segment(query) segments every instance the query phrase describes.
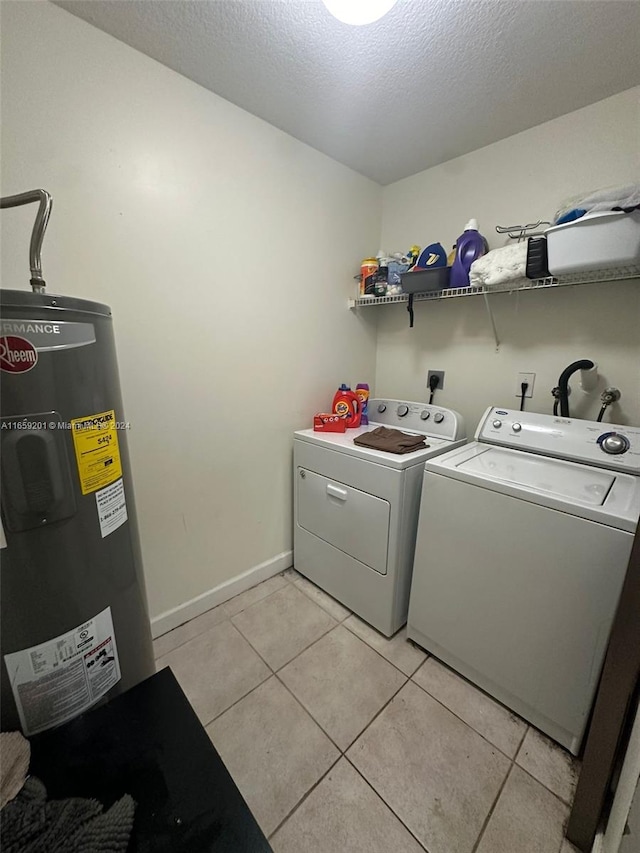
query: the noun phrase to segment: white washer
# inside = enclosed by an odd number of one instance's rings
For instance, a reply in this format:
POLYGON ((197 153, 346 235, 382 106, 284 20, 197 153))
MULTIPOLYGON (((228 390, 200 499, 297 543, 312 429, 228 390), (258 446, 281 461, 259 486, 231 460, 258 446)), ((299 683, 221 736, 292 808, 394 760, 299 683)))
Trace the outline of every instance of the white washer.
POLYGON ((421 403, 393 400, 371 399, 369 403, 370 425, 340 434, 302 430, 294 433, 294 564, 296 569, 387 636, 396 632, 406 621, 410 583, 424 465, 426 460, 464 443, 465 434, 462 416, 451 410, 421 403), (365 448, 354 444, 354 437, 383 425, 427 436, 427 448, 401 455, 365 448))
POLYGON ((426 464, 420 517, 408 619, 408 636, 577 755, 591 708, 640 513, 640 429, 560 417, 489 408, 482 419, 473 442, 426 464))

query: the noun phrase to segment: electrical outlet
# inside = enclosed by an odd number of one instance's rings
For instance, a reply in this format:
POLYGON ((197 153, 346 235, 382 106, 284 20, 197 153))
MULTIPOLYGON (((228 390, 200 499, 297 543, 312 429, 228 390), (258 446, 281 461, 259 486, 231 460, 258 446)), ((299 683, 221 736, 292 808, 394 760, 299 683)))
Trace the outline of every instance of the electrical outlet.
POLYGON ((427 378, 427 388, 430 387, 429 383, 432 376, 436 375, 439 379, 438 385, 436 390, 442 390, 444 387, 444 382, 445 372, 440 370, 429 370, 427 378))
POLYGON ((517 381, 515 395, 517 398, 521 398, 522 394, 521 385, 524 382, 529 383, 525 393, 525 398, 532 398, 533 396, 534 383, 536 374, 534 373, 519 373, 517 377, 517 381))

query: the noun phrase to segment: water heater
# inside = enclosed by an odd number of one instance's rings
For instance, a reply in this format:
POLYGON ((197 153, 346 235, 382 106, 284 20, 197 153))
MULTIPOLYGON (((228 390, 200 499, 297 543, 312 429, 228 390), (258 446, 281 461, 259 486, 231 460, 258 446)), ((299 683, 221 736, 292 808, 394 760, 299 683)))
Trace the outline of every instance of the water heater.
POLYGON ((128 424, 122 406, 110 308, 104 304, 47 293, 42 275, 39 252, 51 208, 49 193, 40 190, 0 199, 0 208, 35 202, 40 203, 30 246, 31 290, 0 290, 0 373, 1 523, 0 535, 1 679, 1 730, 20 729, 28 736, 57 725, 130 688, 155 672, 127 443, 128 424))

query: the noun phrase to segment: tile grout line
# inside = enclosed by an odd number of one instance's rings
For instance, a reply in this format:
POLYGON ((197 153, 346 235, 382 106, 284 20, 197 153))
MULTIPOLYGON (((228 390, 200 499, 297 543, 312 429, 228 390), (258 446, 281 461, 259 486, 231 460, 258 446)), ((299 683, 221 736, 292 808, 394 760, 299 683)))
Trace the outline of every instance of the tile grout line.
POLYGON ((521 750, 527 735, 531 727, 531 725, 525 720, 526 725, 525 728, 524 733, 520 742, 517 749, 513 759, 514 763, 516 762, 521 750))
POLYGON ((505 787, 513 771, 515 764, 513 759, 509 768, 485 819, 481 828, 477 839, 472 849, 471 853, 476 853, 491 819, 505 787))
MULTIPOLYGON (((352 763, 346 753, 367 730, 410 680, 403 672, 402 674, 405 679, 403 683, 380 709, 358 735, 349 744, 344 751, 336 744, 320 724, 298 699, 280 679, 276 674, 278 680, 293 697, 303 710, 321 730, 338 750, 339 754, 337 759, 309 790, 307 794, 303 797, 269 836, 269 841, 279 830, 308 797, 312 792, 331 771, 341 758, 345 758, 371 788, 377 796, 413 837, 415 837, 411 831, 398 816, 384 799, 352 763)), ((418 841, 421 847, 427 849, 418 841)))
POLYGON ((263 656, 253 645, 250 641, 244 634, 240 628, 231 619, 230 621, 232 626, 238 633, 241 637, 267 667, 271 674, 275 675, 275 671, 271 665, 267 661, 263 656))
MULTIPOLYGON (((205 631, 190 638, 183 643, 161 656, 161 658, 153 659, 156 664, 160 660, 178 649, 210 630, 227 621, 230 622, 231 626, 236 630, 241 637, 249 646, 269 670, 269 674, 264 678, 260 680, 258 684, 257 684, 237 699, 227 707, 221 711, 205 723, 201 721, 201 723, 205 728, 210 725, 228 711, 252 693, 259 687, 272 677, 276 676, 278 670, 275 670, 253 645, 238 626, 233 621, 233 617, 227 613, 224 618, 218 623, 205 631)), ((279 668, 280 669, 284 668, 287 664, 291 662, 317 642, 324 637, 331 631, 335 629, 338 625, 343 623, 336 622, 336 624, 332 626, 308 646, 301 650, 295 657, 288 661, 279 668)), ((285 588, 281 586, 279 589, 275 590, 257 601, 253 603, 258 604, 264 601, 269 597, 285 588)), ((313 717, 314 716, 310 715, 313 722, 320 727, 323 732, 329 736, 313 717)), ((285 578, 288 584, 295 585, 295 583, 285 578)), ((232 616, 236 616, 245 611, 240 611, 232 616)), ((280 679, 278 678, 279 683, 286 687, 280 679)), ((339 747, 335 744, 331 738, 329 738, 334 745, 339 749, 339 747)), ((323 608, 323 612, 332 618, 323 608)), ((312 601, 317 607, 321 606, 312 601)), ((302 706, 306 713, 310 713, 302 706)), ((221 604, 220 607, 224 607, 224 604, 221 604)), ((299 590, 303 595, 303 590, 299 590)), ((255 606, 253 604, 249 607, 255 606)), ((187 622, 182 624, 189 624, 187 622)), ((241 596, 244 593, 240 593, 241 596)), ((193 618, 199 618, 198 616, 193 618)))
MULTIPOLYGON (((276 593, 286 588, 288 579, 284 578, 285 582, 284 584, 266 595, 258 599, 235 613, 231 614, 225 609, 228 618, 231 619, 259 604, 276 593)), ((257 588, 261 585, 267 583, 280 575, 275 575, 250 588, 225 602, 220 606, 224 607, 235 599, 257 588)))
POLYGON ((344 751, 345 756, 346 758, 346 752, 353 747, 358 740, 362 737, 375 721, 397 696, 402 689, 404 689, 410 680, 408 677, 404 676, 405 680, 400 686, 372 718, 364 728, 349 744, 344 751))
POLYGON ((404 675, 405 680, 379 710, 372 718, 370 721, 362 730, 349 744, 344 751, 346 757, 346 753, 368 729, 380 715, 396 697, 402 689, 406 686, 410 679, 404 675))
POLYGON ((201 723, 205 728, 210 725, 246 698, 267 682, 271 678, 276 675, 270 671, 268 675, 257 684, 227 707, 214 716, 213 718, 206 723, 201 723))
MULTIPOLYGON (((324 614, 333 620, 334 624, 330 626, 319 636, 302 649, 292 658, 284 662, 276 670, 252 644, 240 627, 233 622, 234 617, 245 611, 241 611, 230 619, 232 625, 259 656, 269 668, 274 675, 280 670, 293 661, 317 642, 341 624, 337 621, 326 611, 313 601, 307 596, 305 596, 310 602, 323 611, 324 614)), ((267 596, 263 599, 261 599, 255 604, 259 604, 271 596, 267 596)), ((281 588, 270 595, 280 592, 284 588, 281 588)), ((303 595, 302 590, 297 590, 303 595)))
MULTIPOLYGON (((510 762, 514 764, 522 742, 522 740, 518 746, 513 756, 508 755, 504 750, 499 747, 471 725, 443 702, 411 678, 409 679, 412 683, 446 710, 448 711, 468 728, 484 740, 489 745, 496 750, 510 762)), ((525 723, 525 737, 529 726, 525 723)))
POLYGON ((330 741, 340 753, 342 755, 344 752, 340 746, 334 741, 332 737, 325 729, 315 718, 311 712, 293 692, 286 683, 281 680, 277 674, 274 674, 277 680, 292 697, 296 702, 311 719, 312 721, 330 741))
POLYGON ((514 760, 514 765, 531 779, 542 787, 556 799, 571 810, 573 804, 565 800, 552 790, 543 782, 536 777, 525 768, 518 764, 514 760))
MULTIPOLYGON (((348 610, 347 614, 340 619, 335 616, 319 602, 314 600, 312 596, 308 594, 303 587, 299 586, 298 581, 288 581, 294 586, 315 604, 323 609, 327 614, 333 618, 340 624, 341 624, 352 615, 352 611, 349 610, 336 599, 335 599, 319 587, 315 587, 323 594, 326 595, 342 607, 348 610)), ((299 579, 312 583, 308 579, 301 575, 299 579)))
POLYGON ((322 775, 309 789, 300 799, 276 827, 268 836, 268 840, 271 841, 275 835, 301 806, 311 794, 326 777, 336 765, 344 756, 341 752, 330 766, 322 775))
MULTIPOLYGON (((345 624, 349 617, 347 617, 341 624, 353 635, 362 642, 369 648, 377 654, 384 660, 391 665, 402 674, 402 676, 408 679, 411 679, 424 663, 432 656, 427 652, 425 650, 421 650, 425 655, 425 659, 421 661, 411 675, 407 675, 403 670, 368 642, 349 626, 345 624)), ((353 615, 360 619, 354 612, 349 615, 353 615)), ((390 642, 389 638, 386 639, 390 642)))
MULTIPOLYGON (((562 803, 570 809, 572 808, 573 799, 575 795, 575 788, 574 791, 574 795, 570 801, 566 800, 553 790, 544 782, 535 776, 522 765, 518 763, 518 758, 522 749, 526 735, 531 729, 537 732, 541 732, 535 727, 528 724, 527 729, 516 754, 514 757, 513 762, 517 767, 528 775, 532 779, 544 788, 562 803)), ((552 741, 554 748, 562 750, 564 753, 564 748, 552 741)), ((568 753, 572 757, 575 761, 575 757, 568 753)))
MULTIPOLYGON (((235 596, 211 608, 203 613, 191 618, 175 628, 161 635, 153 640, 154 643, 162 638, 200 618, 216 609, 221 608, 225 616, 220 621, 189 638, 174 647, 157 658, 154 656, 154 660, 158 660, 170 654, 193 640, 194 640, 218 625, 226 621, 231 621, 233 617, 245 611, 241 610, 236 613, 230 615, 224 606, 241 595, 243 595, 253 589, 255 589, 263 583, 266 583, 274 577, 278 577, 278 574, 283 577, 283 579, 289 583, 293 583, 284 577, 283 573, 279 573, 269 578, 260 582, 254 586, 235 596)), ((255 604, 259 603, 285 587, 282 586, 262 598, 253 603, 255 604)), ((254 605, 253 604, 248 606, 250 607, 254 605)), ((248 607, 243 609, 248 609, 248 607)))
MULTIPOLYGON (((226 614, 221 620, 208 628, 183 641, 179 643, 168 651, 163 653, 157 659, 154 654, 154 660, 159 660, 164 657, 172 653, 185 645, 190 642, 194 640, 226 621, 230 621, 230 617, 226 614)), ((153 644, 162 638, 162 637, 167 636, 174 630, 178 630, 193 621, 201 617, 194 617, 193 619, 189 620, 181 625, 170 631, 153 640, 153 644)), ((225 605, 221 604, 207 611, 203 614, 201 616, 205 615, 218 607, 222 607, 225 605)))
MULTIPOLYGON (((405 681, 357 736, 349 744, 344 751, 339 747, 306 707, 302 703, 281 679, 276 674, 275 676, 279 682, 290 694, 296 702, 302 709, 326 736, 339 752, 338 758, 317 781, 276 828, 269 837, 270 839, 278 831, 317 786, 327 775, 339 760, 343 757, 348 760, 346 752, 364 733, 382 711, 395 697, 406 684, 409 679, 405 677, 405 681)), ((388 805, 376 791, 377 796, 388 806, 388 805)))
MULTIPOLYGON (((412 679, 407 674, 372 646, 365 640, 345 625, 344 622, 339 622, 332 628, 300 652, 293 658, 289 661, 281 666, 276 672, 280 672, 283 668, 293 662, 302 654, 310 649, 314 645, 338 627, 344 627, 353 636, 362 643, 370 650, 379 656, 386 663, 392 666, 405 680, 412 679)), ((428 659, 429 654, 425 653, 428 659)))
MULTIPOLYGON (((285 666, 290 663, 314 645, 317 640, 314 641, 299 652, 289 661, 281 665, 278 669, 274 669, 250 642, 239 627, 233 621, 234 618, 254 606, 261 603, 271 596, 285 588, 284 586, 268 594, 247 607, 233 614, 229 614, 228 611, 224 610, 225 606, 228 602, 224 602, 197 617, 192 617, 194 618, 171 630, 177 630, 187 624, 205 614, 219 607, 223 608, 225 616, 219 622, 180 643, 170 650, 157 657, 154 656, 154 661, 156 662, 170 654, 193 640, 194 640, 218 625, 226 621, 230 621, 233 626, 240 632, 242 636, 274 674, 285 666)), ((336 625, 331 628, 322 635, 319 639, 326 635, 331 630, 338 625, 343 625, 352 634, 369 648, 381 657, 385 661, 390 664, 406 678, 411 678, 430 656, 428 652, 422 650, 426 655, 425 660, 421 661, 410 676, 405 672, 391 660, 385 656, 363 638, 358 635, 356 631, 352 630, 351 627, 344 624, 352 615, 358 617, 353 611, 349 611, 341 620, 336 619, 332 614, 305 592, 305 590, 299 587, 296 582, 299 579, 305 579, 302 574, 295 580, 286 577, 282 574, 284 580, 290 585, 294 586, 310 600, 314 604, 321 609, 326 614, 336 622, 336 625)), ((242 595, 250 590, 245 590, 243 593, 237 595, 242 595)), ((261 584, 257 584, 256 586, 249 589, 254 589, 261 584)), ((269 579, 259 583, 266 583, 269 579)), ((324 591, 317 587, 322 593, 324 591)), ((229 601, 233 601, 232 597, 229 601)))
POLYGON ((233 627, 237 630, 250 647, 260 658, 269 670, 269 674, 246 693, 214 717, 207 723, 202 725, 208 726, 252 693, 272 677, 275 677, 277 681, 281 684, 300 706, 303 710, 321 730, 341 754, 344 752, 340 748, 322 726, 282 680, 277 673, 294 660, 305 651, 325 637, 339 625, 337 624, 331 628, 309 646, 303 650, 293 659, 282 665, 278 671, 274 670, 253 646, 240 630, 232 623, 233 627))
POLYGON ((380 800, 399 822, 416 841, 422 849, 429 853, 428 849, 402 819, 374 786, 345 753, 344 758, 372 791, 376 797, 380 800))

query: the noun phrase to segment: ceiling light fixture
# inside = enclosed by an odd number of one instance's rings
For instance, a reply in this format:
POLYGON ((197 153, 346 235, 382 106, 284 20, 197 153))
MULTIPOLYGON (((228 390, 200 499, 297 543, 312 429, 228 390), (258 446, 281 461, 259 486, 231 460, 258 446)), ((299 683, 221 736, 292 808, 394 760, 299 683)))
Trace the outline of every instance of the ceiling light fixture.
POLYGON ((332 15, 344 23, 352 25, 363 25, 375 22, 384 16, 395 4, 397 0, 323 0, 324 4, 332 15))

